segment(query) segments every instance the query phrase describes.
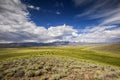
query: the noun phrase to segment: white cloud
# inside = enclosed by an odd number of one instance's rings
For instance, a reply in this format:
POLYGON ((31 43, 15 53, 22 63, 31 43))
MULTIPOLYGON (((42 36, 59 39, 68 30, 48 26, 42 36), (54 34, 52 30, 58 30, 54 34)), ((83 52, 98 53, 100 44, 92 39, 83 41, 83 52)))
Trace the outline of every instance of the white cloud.
POLYGON ((108 29, 108 30, 112 28, 115 28, 117 26, 113 25, 111 26, 95 26, 91 27, 87 27, 81 32, 100 32, 108 29))
MULTIPOLYGON (((119 24, 120 22, 120 9, 116 9, 115 11, 117 11, 113 13, 115 14, 113 14, 105 19, 105 21, 104 19, 100 25, 103 25, 110 24, 108 25, 113 24, 119 24)), ((113 9, 113 11, 114 11, 114 10, 113 9)))
POLYGON ((113 40, 120 38, 120 28, 115 26, 93 26, 95 27, 90 27, 83 30, 82 29, 82 33, 78 35, 78 37, 74 40, 76 40, 84 42, 111 42, 111 40, 115 39, 113 40))
MULTIPOLYGON (((20 0, 1 0, 0 3, 0 22, 1 20, 0 25, 0 42, 24 42, 28 41, 41 42, 46 42, 58 40, 62 39, 62 36, 69 34, 73 34, 71 33, 75 31, 71 26, 64 25, 60 26, 50 27, 47 29, 45 27, 37 26, 32 22, 29 21, 29 12, 27 10, 27 6, 21 3, 20 0), (53 35, 55 36, 52 36, 53 35)), ((31 8, 34 8, 32 5, 31 8)))
POLYGON ((40 10, 40 7, 36 7, 32 5, 28 5, 27 7, 32 9, 39 10, 40 10))
POLYGON ((100 26, 88 27, 80 31, 78 35, 76 32, 74 36, 69 35, 71 36, 64 37, 65 42, 66 41, 77 42, 86 42, 90 43, 88 42, 93 43, 108 42, 120 42, 120 28, 115 26, 116 25, 112 26, 100 26))
POLYGON ((120 5, 119 0, 94 0, 96 1, 93 0, 72 0, 76 3, 74 4, 80 6, 83 4, 88 3, 90 3, 91 1, 92 5, 89 5, 91 6, 85 8, 85 10, 81 13, 74 16, 77 18, 79 18, 84 17, 88 19, 97 19, 100 23, 98 24, 102 25, 106 25, 119 24, 120 22, 120 5), (94 1, 94 3, 92 2, 93 1, 94 1))
POLYGON ((86 9, 82 12, 84 13, 77 14, 75 17, 79 18, 84 17, 84 18, 87 17, 89 19, 96 19, 101 20, 98 22, 100 22, 98 26, 88 27, 87 27, 81 31, 79 32, 82 32, 78 35, 79 36, 73 39, 72 37, 71 40, 85 42, 112 42, 113 40, 115 41, 119 41, 120 43, 120 30, 119 26, 116 25, 119 24, 120 24, 120 5, 119 0, 95 0, 97 1, 91 0, 73 0, 75 4, 75 6, 80 7, 82 5, 86 5, 91 2, 94 1, 94 3, 88 7, 86 7, 86 9), (109 24, 111 26, 108 26, 109 24), (106 24, 107 26, 105 26, 106 24))
POLYGON ((0 0, 0 25, 10 25, 8 24, 12 25, 10 24, 15 25, 17 25, 23 23, 25 23, 27 21, 27 17, 29 13, 27 12, 26 11, 26 6, 23 4, 21 4, 20 0, 16 1, 18 0, 8 0, 10 1, 6 0, 0 0), (14 2, 15 1, 17 2, 14 2))
POLYGON ((74 32, 77 32, 77 30, 73 29, 72 26, 68 26, 64 24, 65 25, 54 27, 52 27, 48 28, 48 34, 51 36, 55 36, 53 37, 59 36, 70 35, 74 32))

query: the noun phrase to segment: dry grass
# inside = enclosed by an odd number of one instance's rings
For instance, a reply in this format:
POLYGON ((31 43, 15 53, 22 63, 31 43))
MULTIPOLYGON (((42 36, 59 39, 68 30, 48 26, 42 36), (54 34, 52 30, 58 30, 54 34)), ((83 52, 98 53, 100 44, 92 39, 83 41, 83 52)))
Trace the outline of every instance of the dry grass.
POLYGON ((95 63, 93 63, 83 60, 79 60, 68 58, 67 59, 63 57, 62 58, 50 57, 33 57, 35 58, 21 59, 20 59, 12 61, 3 62, 0 68, 0 80, 7 80, 5 79, 12 80, 114 80, 119 79, 120 75, 120 70, 116 68, 114 68, 110 66, 101 66, 95 63))
POLYGON ((120 53, 120 43, 115 43, 117 44, 109 44, 103 45, 99 45, 95 47, 92 48, 95 50, 102 51, 114 53, 120 53))

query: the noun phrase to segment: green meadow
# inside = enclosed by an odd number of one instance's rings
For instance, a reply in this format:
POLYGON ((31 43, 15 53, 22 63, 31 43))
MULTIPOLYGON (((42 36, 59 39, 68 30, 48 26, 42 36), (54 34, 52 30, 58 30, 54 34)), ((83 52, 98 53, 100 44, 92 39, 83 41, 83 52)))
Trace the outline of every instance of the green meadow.
POLYGON ((119 80, 120 78, 120 44, 108 44, 104 45, 96 45, 76 46, 56 46, 34 47, 30 47, 10 48, 0 48, 0 76, 1 80, 22 80, 20 79, 26 80, 30 79, 31 80, 119 80), (56 72, 54 72, 54 69, 56 69, 56 72), (73 70, 73 74, 71 71, 69 70, 73 70), (59 69, 62 69, 60 72, 59 69), (32 65, 32 69, 30 68, 32 65), (38 66, 37 67, 37 68, 34 67, 38 66), (41 67, 41 68, 38 67, 42 66, 41 67), (22 64, 20 65, 17 64, 22 64), (102 73, 107 73, 105 74, 102 73), (12 68, 12 72, 11 70, 12 68))

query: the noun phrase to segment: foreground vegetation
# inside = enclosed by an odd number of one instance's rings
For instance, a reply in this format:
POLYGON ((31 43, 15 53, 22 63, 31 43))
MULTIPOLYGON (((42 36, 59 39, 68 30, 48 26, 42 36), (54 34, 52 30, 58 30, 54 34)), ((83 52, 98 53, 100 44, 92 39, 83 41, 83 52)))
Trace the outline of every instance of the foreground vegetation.
POLYGON ((120 78, 120 59, 119 44, 113 44, 112 47, 116 47, 115 49, 110 47, 112 45, 94 46, 72 46, 52 47, 35 47, 17 48, 0 48, 0 80, 24 80, 68 80, 119 80, 120 78))
POLYGON ((103 66, 93 63, 88 62, 84 60, 80 60, 72 59, 73 60, 63 57, 58 57, 60 58, 52 57, 46 57, 40 56, 42 57, 36 57, 20 59, 11 61, 9 61, 2 63, 2 65, 0 69, 1 71, 1 76, 0 74, 1 79, 16 80, 49 80, 115 80, 120 77, 120 70, 115 68, 113 68, 109 66, 103 66))

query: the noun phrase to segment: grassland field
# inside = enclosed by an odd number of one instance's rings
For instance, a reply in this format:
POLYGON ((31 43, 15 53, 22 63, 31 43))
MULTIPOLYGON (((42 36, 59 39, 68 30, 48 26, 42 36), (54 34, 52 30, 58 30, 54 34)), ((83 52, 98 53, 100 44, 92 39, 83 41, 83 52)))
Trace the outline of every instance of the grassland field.
MULTIPOLYGON (((49 46, 41 47, 30 47, 12 48, 0 48, 0 80, 21 80, 20 76, 24 80, 61 80, 120 80, 120 44, 108 44, 106 45, 99 45, 75 46, 57 46, 47 47, 49 46), (90 73, 90 75, 86 75, 84 71, 83 70, 84 74, 80 74, 81 76, 84 75, 84 77, 79 78, 78 76, 79 72, 71 73, 68 69, 72 69, 65 66, 74 66, 72 65, 80 66, 85 69, 87 70, 87 67, 92 66, 92 67, 96 65, 98 66, 96 67, 100 67, 100 71, 103 67, 102 67, 103 65, 105 69, 107 69, 106 66, 111 68, 106 71, 113 71, 111 70, 115 68, 115 75, 111 74, 105 77, 104 75, 102 76, 98 74, 99 77, 97 79, 95 76, 91 77, 89 76, 93 73, 90 73), (42 65, 41 61, 42 62, 48 65, 50 63, 45 63, 48 62, 52 63, 53 67, 56 67, 57 63, 59 65, 56 69, 58 70, 60 68, 66 69, 69 71, 64 72, 60 71, 64 74, 61 75, 65 74, 64 76, 58 75, 59 73, 53 77, 54 76, 50 75, 55 73, 55 72, 51 70, 54 68, 50 69, 51 74, 46 72, 46 73, 43 71, 41 72, 35 69, 28 69, 30 68, 26 65, 29 64, 38 65, 34 63, 38 62, 42 65), (22 71, 23 69, 27 69, 29 70, 25 73, 24 71, 16 77, 14 76, 18 73, 17 72, 11 73, 12 72, 7 70, 18 67, 22 66, 22 71), (60 65, 65 63, 66 62, 71 62, 71 65, 68 65, 67 63, 61 67, 60 66, 60 65), (32 74, 31 70, 38 71, 38 72, 32 74), (18 63, 22 65, 20 65, 18 66, 14 64, 18 63), (84 65, 86 66, 81 66, 81 62, 84 65), (59 61, 54 63, 53 62, 57 60, 59 61), (25 62, 27 59, 28 61, 29 62, 25 62), (40 75, 44 74, 45 75, 43 76, 40 75), (27 76, 27 77, 25 76, 26 74, 27 76), (70 76, 71 74, 72 76, 72 77, 70 76), (43 77, 46 76, 48 77, 46 78, 47 77, 43 77), (47 59, 42 59, 45 58, 47 59), (4 72, 7 71, 9 72, 4 72), (39 62, 40 60, 41 62, 39 62), (24 61, 25 63, 23 63, 24 61), (7 64, 7 68, 6 66, 7 64), (20 61, 22 62, 19 62, 20 61), (60 62, 61 61, 63 62, 60 62), (90 65, 87 65, 88 64, 90 65), (25 67, 26 66, 28 67, 25 67), (35 76, 36 75, 38 76, 35 76), (116 75, 118 76, 115 76, 116 75)), ((94 75, 97 74, 94 70, 97 68, 92 68, 93 70, 89 71, 87 72, 91 72, 93 71, 94 75)), ((45 65, 41 67, 46 67, 46 65, 45 65)), ((18 69, 19 68, 15 69, 18 70, 18 69)), ((47 70, 46 68, 45 70, 47 70)), ((49 72, 49 70, 47 71, 49 72)), ((99 71, 99 68, 98 69, 99 71)))

